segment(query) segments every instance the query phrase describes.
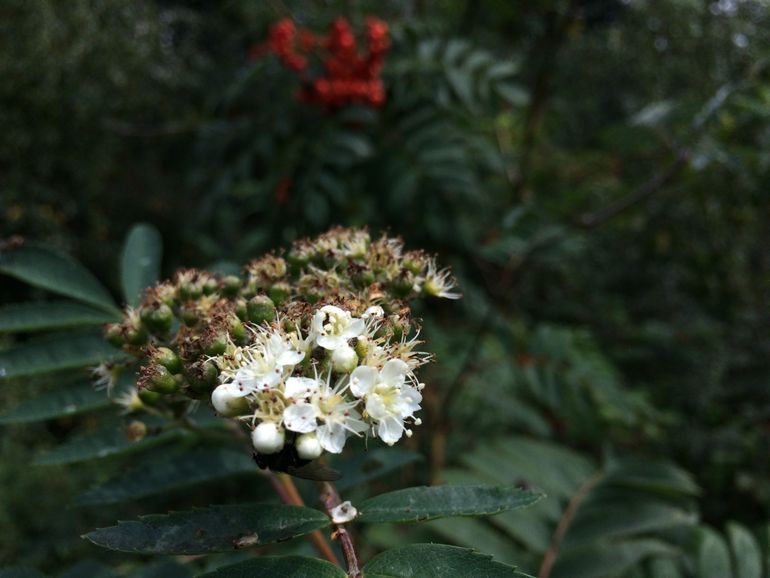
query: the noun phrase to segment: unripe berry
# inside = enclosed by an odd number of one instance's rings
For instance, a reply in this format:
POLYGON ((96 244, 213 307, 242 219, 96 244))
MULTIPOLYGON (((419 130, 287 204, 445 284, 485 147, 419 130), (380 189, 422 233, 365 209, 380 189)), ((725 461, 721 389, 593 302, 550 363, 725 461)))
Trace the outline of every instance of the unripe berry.
POLYGON ((257 295, 249 300, 247 306, 247 312, 249 321, 256 324, 273 321, 275 317, 275 305, 271 299, 265 295, 257 295))
POLYGON ((162 303, 158 305, 146 307, 142 309, 140 314, 142 322, 152 333, 161 334, 166 334, 171 328, 173 321, 173 310, 167 305, 162 303))
POLYGON ((237 295, 241 288, 241 282, 240 278, 234 275, 229 275, 224 277, 222 281, 222 294, 229 297, 233 297, 237 295))
POLYGON ((251 437, 253 445, 256 451, 261 454, 273 454, 278 452, 284 447, 285 441, 285 433, 283 429, 278 427, 275 423, 266 421, 259 424, 252 432, 251 437))
POLYGON ((291 293, 291 288, 289 284, 285 282, 279 282, 272 285, 268 290, 268 295, 274 303, 279 305, 285 301, 290 297, 291 293))
POLYGON ((179 374, 182 370, 182 362, 178 355, 172 350, 166 347, 158 347, 152 351, 151 356, 152 361, 162 366, 172 374, 179 374))
POLYGON ((172 374, 162 365, 151 366, 149 373, 149 378, 147 382, 147 388, 156 393, 167 394, 175 393, 179 388, 178 382, 172 374))
POLYGON ((152 391, 148 389, 140 389, 137 395, 145 405, 154 406, 158 404, 162 399, 162 395, 156 392, 152 391))
POLYGON ((298 435, 296 442, 296 448, 298 456, 302 459, 310 460, 317 459, 323 453, 323 449, 315 433, 314 432, 298 435))
POLYGON ((121 325, 116 323, 108 324, 105 328, 105 339, 112 345, 116 347, 121 347, 125 344, 125 340, 122 329, 121 325))

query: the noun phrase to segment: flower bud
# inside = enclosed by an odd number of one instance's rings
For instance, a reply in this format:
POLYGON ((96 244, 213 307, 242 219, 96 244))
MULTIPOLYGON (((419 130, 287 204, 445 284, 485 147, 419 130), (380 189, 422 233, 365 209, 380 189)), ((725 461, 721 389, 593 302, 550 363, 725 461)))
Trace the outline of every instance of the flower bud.
POLYGON ((288 283, 284 282, 277 282, 271 286, 268 290, 268 295, 272 301, 276 304, 280 304, 284 302, 290 297, 291 293, 291 287, 288 283))
POLYGON ((259 424, 252 432, 251 437, 253 445, 256 451, 261 454, 273 454, 278 452, 284 447, 285 439, 285 433, 283 429, 278 427, 274 422, 264 421, 259 424))
POLYGON ((323 453, 323 449, 317 437, 315 432, 310 432, 298 436, 295 443, 298 456, 302 459, 310 460, 317 459, 323 453))
POLYGON ((162 399, 162 395, 156 392, 152 391, 148 389, 140 389, 138 392, 138 396, 142 402, 146 405, 151 406, 156 406, 162 399))
POLYGON ((225 417, 231 417, 243 414, 248 413, 249 409, 249 404, 247 399, 243 396, 235 395, 232 384, 222 384, 215 388, 211 395, 211 402, 216 412, 225 417))
POLYGON ((182 370, 182 362, 178 355, 172 350, 166 347, 157 347, 159 348, 153 349, 150 357, 153 362, 162 366, 172 374, 179 374, 182 370))
POLYGON ((249 300, 247 306, 247 312, 249 321, 256 324, 273 321, 275 317, 275 305, 271 299, 265 295, 257 295, 249 300))
POLYGON ((339 347, 332 352, 332 366, 334 371, 340 373, 348 373, 353 371, 357 367, 359 359, 354 349, 348 345, 343 345, 345 346, 339 347))
POLYGON ((356 339, 355 346, 355 352, 360 359, 364 359, 367 357, 369 350, 369 338, 362 336, 356 339))

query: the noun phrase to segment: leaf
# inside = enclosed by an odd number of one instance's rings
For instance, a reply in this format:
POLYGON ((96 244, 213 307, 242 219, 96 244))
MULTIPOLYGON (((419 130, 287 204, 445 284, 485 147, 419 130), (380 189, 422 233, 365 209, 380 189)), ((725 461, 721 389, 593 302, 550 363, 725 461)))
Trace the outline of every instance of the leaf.
POLYGON ((697 566, 698 570, 697 575, 700 578, 728 578, 732 575, 729 552, 726 544, 719 534, 710 528, 705 527, 701 529, 701 533, 697 556, 697 566))
POLYGON ((214 506, 203 509, 159 515, 142 516, 138 521, 119 522, 117 526, 94 530, 83 537, 100 546, 124 552, 150 554, 203 554, 217 552, 226 552, 290 539, 330 525, 330 518, 319 510, 303 507, 269 504, 234 505, 214 506))
POLYGON ((58 576, 58 578, 115 578, 116 575, 111 568, 100 562, 93 560, 84 560, 77 563, 58 576))
POLYGON ((37 396, 22 403, 15 408, 0 415, 0 424, 26 423, 79 414, 110 406, 111 402, 104 391, 96 391, 91 383, 84 382, 60 387, 37 396))
POLYGON ((727 525, 727 534, 732 549, 735 566, 735 576, 738 578, 762 578, 762 565, 760 548, 753 535, 744 527, 734 522, 727 525))
POLYGON ((256 473, 256 466, 248 455, 242 452, 224 448, 201 448, 147 462, 131 471, 117 475, 106 482, 80 495, 76 500, 77 505, 97 505, 117 503, 127 500, 133 500, 206 482, 224 479, 235 475, 252 474, 256 473))
POLYGON ((362 521, 373 523, 392 522, 416 522, 451 516, 480 516, 493 515, 509 510, 523 507, 534 504, 544 495, 511 487, 445 485, 441 486, 409 488, 387 493, 368 499, 359 505, 362 521))
POLYGON ((71 439, 34 459, 32 464, 47 466, 77 463, 99 458, 104 458, 119 455, 125 455, 146 450, 183 436, 185 434, 180 430, 171 430, 155 435, 149 435, 137 441, 131 441, 122 429, 114 427, 110 427, 97 432, 89 432, 71 439))
POLYGON ((121 283, 124 297, 127 303, 134 307, 138 305, 145 289, 155 283, 159 279, 162 253, 162 241, 160 233, 154 226, 144 223, 139 223, 132 228, 128 234, 123 249, 121 264, 121 283))
POLYGON ((265 556, 221 568, 205 574, 199 575, 198 578, 334 578, 347 578, 347 574, 342 569, 327 561, 303 556, 285 556, 279 557, 265 556))
POLYGON ((89 333, 77 333, 73 334, 58 334, 25 343, 14 348, 0 353, 0 378, 17 378, 96 365, 106 360, 120 356, 120 352, 108 344, 99 334, 89 333))
POLYGON ((171 560, 160 560, 147 565, 147 566, 129 575, 129 578, 192 578, 192 572, 189 568, 171 560))
POLYGON ((23 332, 63 329, 81 326, 98 325, 119 319, 116 315, 78 303, 62 301, 63 302, 35 302, 11 304, 0 307, 0 333, 23 332))
POLYGON ((119 313, 110 294, 89 271, 78 262, 69 257, 42 247, 24 245, 18 248, 0 253, 0 272, 14 277, 31 285, 93 305, 112 313, 119 313))
POLYGON ((472 550, 453 546, 433 544, 416 544, 386 551, 376 556, 364 566, 364 576, 368 578, 467 578, 472 577, 497 578, 522 578, 526 575, 516 571, 514 567, 493 561, 490 557, 472 550))
POLYGON ((334 461, 331 466, 341 472, 343 477, 336 484, 338 490, 343 491, 360 485, 383 476, 400 469, 409 464, 421 460, 422 456, 415 452, 398 448, 379 448, 359 455, 343 462, 334 461))
POLYGON ((191 569, 172 560, 162 560, 151 563, 136 571, 130 574, 128 578, 192 578, 193 574, 191 569))
MULTIPOLYGON (((640 562, 648 558, 658 556, 671 557, 677 555, 678 551, 662 541, 651 539, 640 539, 617 542, 594 543, 582 548, 573 549, 567 552, 560 552, 550 577, 555 578, 606 578, 620 576, 640 562)), ((706 578, 699 574, 697 578, 706 578)), ((729 574, 720 577, 729 578, 729 574)))

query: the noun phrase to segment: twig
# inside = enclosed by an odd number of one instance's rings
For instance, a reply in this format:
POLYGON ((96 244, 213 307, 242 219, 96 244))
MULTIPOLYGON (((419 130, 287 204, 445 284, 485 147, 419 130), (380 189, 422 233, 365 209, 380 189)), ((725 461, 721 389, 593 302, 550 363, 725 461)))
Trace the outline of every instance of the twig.
MULTIPOLYGON (((339 540, 347 564, 348 576, 351 578, 362 578, 362 573, 359 568, 358 561, 353 543, 351 537, 344 524, 334 524, 335 530, 331 538, 339 540)), ((320 482, 321 492, 320 499, 330 516, 333 509, 341 503, 340 497, 334 485, 330 482, 320 482)))
MULTIPOLYGON (((289 505, 301 506, 305 506, 304 502, 295 485, 291 477, 285 474, 277 474, 269 470, 265 470, 266 474, 273 487, 284 502, 289 505)), ((327 560, 339 566, 339 561, 336 556, 329 543, 319 530, 310 533, 310 538, 318 552, 327 560)))
POLYGON ((563 513, 558 523, 548 549, 545 554, 538 574, 538 578, 549 578, 551 572, 556 561, 561 543, 580 506, 591 490, 604 478, 604 472, 598 472, 586 481, 577 491, 570 501, 563 513))

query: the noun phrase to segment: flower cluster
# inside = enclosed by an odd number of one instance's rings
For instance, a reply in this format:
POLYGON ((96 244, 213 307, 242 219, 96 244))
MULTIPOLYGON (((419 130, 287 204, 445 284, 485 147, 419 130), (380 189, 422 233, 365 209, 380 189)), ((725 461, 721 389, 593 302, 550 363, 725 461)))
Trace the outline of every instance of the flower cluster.
POLYGON ((325 107, 333 109, 356 103, 380 107, 385 101, 385 90, 380 76, 385 56, 391 46, 387 22, 371 17, 365 23, 365 50, 360 50, 350 23, 344 17, 333 21, 327 36, 318 36, 305 29, 298 29, 292 20, 284 19, 276 23, 269 32, 267 46, 286 67, 296 72, 307 71, 312 55, 322 63, 323 73, 304 79, 304 84, 299 94, 301 100, 320 104, 325 107))
POLYGON ((219 277, 201 270, 180 270, 172 281, 161 282, 147 291, 139 307, 127 310, 123 322, 106 327, 106 337, 142 363, 137 391, 122 398, 131 412, 150 405, 154 411, 178 416, 192 400, 208 400, 219 415, 234 418, 250 428, 253 445, 259 454, 271 455, 290 447, 300 459, 311 460, 325 452, 340 453, 349 436, 373 436, 391 445, 411 433, 422 398, 416 370, 430 359, 428 354, 417 350, 419 329, 410 316, 409 301, 421 296, 458 298, 450 272, 437 267, 433 258, 420 251, 405 251, 401 240, 387 237, 372 239, 366 230, 337 228, 312 240, 297 241, 285 255, 268 254, 245 265, 244 275, 219 277))

